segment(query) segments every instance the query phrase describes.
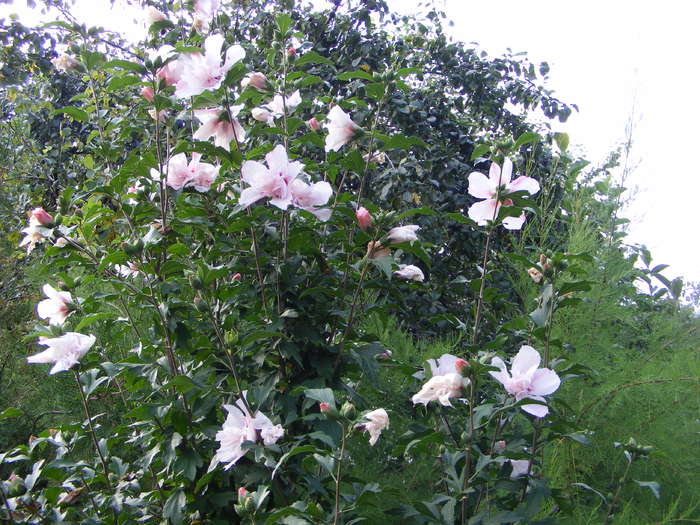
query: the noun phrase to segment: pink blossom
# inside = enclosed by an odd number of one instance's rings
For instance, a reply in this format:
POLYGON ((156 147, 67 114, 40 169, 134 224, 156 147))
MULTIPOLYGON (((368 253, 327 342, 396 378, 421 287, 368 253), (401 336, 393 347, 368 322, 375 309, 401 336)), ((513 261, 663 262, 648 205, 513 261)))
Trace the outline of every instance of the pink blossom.
POLYGON ((52 230, 42 226, 38 219, 32 214, 29 221, 29 226, 21 230, 21 231, 25 236, 20 243, 19 247, 27 246, 27 254, 31 253, 37 244, 42 242, 51 235, 52 230))
MULTIPOLYGON (((511 182, 513 165, 509 158, 504 158, 503 171, 496 162, 491 163, 490 171, 488 177, 479 172, 472 172, 469 176, 469 194, 477 198, 486 199, 472 205, 468 211, 469 217, 481 226, 496 219, 501 206, 509 206, 514 203, 505 196, 518 191, 525 191, 532 195, 536 194, 540 189, 540 185, 535 179, 525 176, 520 176, 511 182)), ((524 212, 520 217, 508 217, 502 220, 502 224, 506 229, 517 230, 521 228, 525 220, 524 212)))
POLYGON ((393 272, 400 279, 416 281, 420 282, 424 281, 424 275, 422 271, 419 267, 412 265, 399 265, 400 269, 393 272))
MULTIPOLYGON (((188 165, 186 155, 183 153, 176 154, 168 161, 166 182, 168 186, 175 190, 181 190, 185 187, 193 186, 199 192, 208 191, 216 177, 220 168, 207 163, 200 162, 201 154, 193 151, 192 158, 188 165)), ((150 170, 154 179, 160 180, 160 174, 155 170, 150 170)))
POLYGON ((373 222, 373 218, 369 211, 365 207, 361 207, 357 209, 355 214, 360 228, 365 231, 371 226, 373 222))
POLYGON ((336 104, 329 112, 327 116, 328 121, 325 125, 329 132, 325 142, 325 152, 337 151, 354 137, 359 127, 355 122, 351 120, 350 116, 346 113, 336 104))
POLYGON ((54 374, 58 372, 67 370, 78 364, 80 360, 94 344, 96 339, 94 335, 87 336, 76 332, 69 332, 57 338, 46 338, 39 341, 39 344, 49 347, 45 350, 32 356, 27 357, 28 363, 55 363, 49 373, 54 374))
POLYGON ((49 324, 54 325, 62 325, 71 312, 69 306, 73 301, 70 292, 58 291, 46 283, 42 289, 44 294, 48 298, 41 301, 37 304, 37 314, 42 319, 49 319, 49 324))
POLYGON ((370 437, 369 443, 372 447, 376 443, 383 430, 389 426, 389 417, 385 409, 380 408, 375 410, 374 410, 367 413, 362 417, 368 421, 356 425, 356 428, 360 429, 369 433, 370 437))
POLYGON ((237 281, 241 279, 241 274, 237 272, 237 273, 234 274, 232 278, 232 281, 237 281))
POLYGON ((310 118, 306 123, 309 129, 314 130, 312 131, 317 131, 321 129, 321 125, 320 124, 316 118, 310 118))
POLYGON ((249 86, 256 89, 256 90, 261 91, 265 89, 267 85, 267 78, 263 73, 259 72, 250 72, 246 76, 240 81, 241 89, 245 89, 249 86))
POLYGON ((333 191, 331 186, 327 181, 316 182, 312 184, 307 184, 297 178, 290 183, 289 188, 292 198, 292 204, 313 214, 320 220, 324 222, 330 218, 331 210, 327 208, 319 208, 326 204, 332 195, 333 191))
POLYGON ((498 453, 503 452, 506 448, 506 442, 503 440, 499 440, 494 443, 494 452, 498 453))
POLYGON ((453 355, 449 354, 443 354, 439 359, 428 359, 427 362, 431 370, 432 376, 422 387, 420 391, 413 396, 412 400, 415 405, 421 403, 426 405, 431 401, 437 401, 444 406, 453 406, 448 399, 459 396, 465 383, 468 384, 469 380, 464 378, 456 372, 456 364, 460 359, 453 355))
POLYGON ((242 486, 238 488, 237 492, 239 500, 239 501, 246 497, 248 494, 248 492, 246 488, 242 486))
POLYGON ((150 53, 149 58, 154 62, 158 60, 162 63, 166 64, 158 69, 156 76, 164 81, 168 85, 173 85, 178 82, 182 73, 182 64, 176 59, 172 59, 178 54, 172 45, 163 45, 155 52, 150 53))
POLYGON ((388 233, 386 238, 390 243, 394 244, 398 243, 407 242, 413 243, 414 241, 418 240, 416 233, 420 228, 418 225, 406 225, 392 228, 388 233))
POLYGON ((285 149, 282 145, 278 145, 270 152, 266 156, 267 167, 258 161, 245 161, 241 167, 242 179, 251 186, 242 191, 239 198, 239 205, 246 207, 263 198, 270 198, 269 203, 283 210, 287 209, 292 202, 293 196, 289 190, 289 186, 303 170, 303 165, 297 161, 290 162, 285 149))
POLYGON ((263 107, 267 108, 272 114, 273 118, 277 118, 285 115, 289 115, 294 112, 296 108, 300 105, 302 101, 299 90, 297 90, 287 97, 283 97, 282 95, 275 95, 272 101, 263 107))
MULTIPOLYGON (((512 362, 510 374, 503 360, 497 357, 493 358, 491 365, 500 369, 498 372, 489 372, 495 379, 502 383, 508 393, 514 396, 519 401, 526 398, 544 402, 545 400, 543 396, 551 394, 557 390, 560 384, 560 379, 554 371, 548 368, 539 368, 541 358, 536 349, 524 344, 512 362)), ((549 411, 547 406, 536 404, 527 404, 520 406, 524 411, 539 418, 545 417, 549 411)))
POLYGON ((319 408, 320 412, 325 413, 330 412, 331 409, 329 403, 324 402, 320 402, 319 404, 319 408))
POLYGON ((263 108, 253 108, 251 111, 251 115, 254 119, 259 121, 264 122, 271 126, 274 126, 274 118, 273 114, 269 111, 263 108))
MULTIPOLYGON (((227 463, 223 468, 227 470, 237 463, 246 453, 241 447, 245 441, 258 442, 258 431, 265 446, 273 445, 283 436, 284 431, 281 425, 273 425, 269 418, 257 410, 252 417, 241 398, 233 405, 223 405, 228 413, 227 418, 221 429, 215 436, 220 445, 214 457, 213 464, 227 463)), ((246 393, 242 392, 244 397, 246 393)))
POLYGON ((152 103, 154 100, 154 91, 152 87, 146 86, 142 88, 140 93, 147 101, 152 103))
POLYGON ((175 95, 180 98, 185 98, 198 95, 207 90, 215 90, 219 88, 226 74, 234 64, 245 57, 245 52, 241 46, 235 45, 228 48, 222 65, 221 60, 221 51, 225 38, 221 35, 210 35, 204 41, 205 54, 199 53, 182 54, 178 60, 181 68, 181 75, 176 84, 175 95))
POLYGON ((32 210, 30 220, 35 220, 39 224, 43 226, 48 226, 52 224, 54 219, 48 212, 46 212, 43 208, 39 207, 32 210))
POLYGON ((227 112, 222 109, 203 109, 194 111, 194 115, 202 122, 202 126, 194 133, 193 138, 200 140, 207 140, 214 135, 215 141, 215 145, 230 151, 230 142, 235 139, 240 143, 245 141, 245 131, 236 117, 244 105, 231 106, 230 111, 232 120, 229 120, 229 116, 227 112))
POLYGON ((432 376, 439 376, 457 372, 459 374, 459 368, 458 364, 465 361, 464 360, 453 355, 445 353, 441 355, 438 359, 427 359, 427 362, 431 370, 432 376))
POLYGON ((297 52, 295 47, 292 46, 288 48, 286 52, 288 56, 296 56, 297 52))

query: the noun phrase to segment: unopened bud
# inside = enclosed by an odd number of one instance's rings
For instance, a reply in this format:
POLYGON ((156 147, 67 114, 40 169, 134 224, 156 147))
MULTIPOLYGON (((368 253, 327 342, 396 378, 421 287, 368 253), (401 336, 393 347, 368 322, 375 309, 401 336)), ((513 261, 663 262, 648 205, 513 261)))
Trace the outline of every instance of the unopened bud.
POLYGON ((31 220, 35 221, 43 226, 47 226, 51 224, 54 220, 52 216, 42 208, 40 207, 34 209, 31 213, 31 220))
POLYGON ((291 46, 286 51, 288 57, 296 56, 297 54, 295 47, 291 46))
POLYGON ((527 270, 528 274, 532 279, 535 283, 540 284, 542 281, 544 276, 543 275, 539 270, 533 267, 527 270))
POLYGON ((317 119, 312 117, 313 118, 309 119, 306 123, 309 129, 314 130, 312 131, 317 131, 321 129, 321 126, 317 119))
POLYGON ((539 256, 539 261, 540 265, 542 265, 546 263, 547 259, 546 255, 543 253, 542 252, 539 256))
POLYGON ((142 88, 140 94, 149 102, 153 102, 154 100, 154 91, 152 87, 147 86, 142 88))
POLYGON ((236 273, 232 278, 233 283, 234 282, 237 281, 241 279, 241 275, 240 273, 236 273))
POLYGON ((469 363, 465 360, 460 358, 455 361, 455 368, 457 372, 461 375, 465 375, 466 372, 469 367, 469 363))
POLYGON ((495 442, 494 447, 494 452, 498 452, 499 453, 504 451, 506 447, 506 443, 504 440, 500 440, 495 442))
POLYGON ((329 404, 325 402, 321 402, 320 404, 319 402, 319 408, 320 412, 325 413, 329 412, 331 409, 329 404))
POLYGON ((355 416, 356 412, 355 408, 353 404, 347 401, 345 402, 344 402, 341 408, 340 413, 343 417, 345 417, 349 419, 353 419, 355 416))
POLYGON ((248 495, 248 492, 246 488, 242 486, 240 487, 239 487, 237 492, 238 494, 239 501, 244 498, 248 495))

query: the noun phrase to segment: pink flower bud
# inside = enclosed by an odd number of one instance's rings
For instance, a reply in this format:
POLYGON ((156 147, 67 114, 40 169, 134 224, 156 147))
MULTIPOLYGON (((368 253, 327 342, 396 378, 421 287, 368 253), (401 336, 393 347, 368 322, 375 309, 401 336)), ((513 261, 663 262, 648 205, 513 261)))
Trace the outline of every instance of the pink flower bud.
POLYGON ((322 413, 326 413, 330 411, 330 406, 329 404, 325 402, 321 402, 320 404, 319 402, 319 409, 322 413))
POLYGON ((463 374, 464 369, 469 367, 469 363, 465 360, 460 358, 455 361, 455 368, 458 374, 464 375, 463 374))
POLYGON ((49 226, 53 221, 53 217, 42 208, 35 208, 31 213, 31 217, 30 221, 32 220, 43 226, 49 226))
POLYGON ((149 87, 143 87, 140 92, 143 97, 149 102, 153 102, 154 100, 154 92, 153 88, 149 87))
POLYGON ((500 440, 495 442, 494 447, 494 451, 497 452, 501 452, 505 450, 506 446, 506 442, 504 440, 500 440))
POLYGON ((248 494, 248 492, 246 488, 242 486, 240 487, 239 487, 237 491, 239 500, 245 498, 248 494))
POLYGON ((296 56, 297 52, 295 48, 292 46, 290 46, 287 50, 287 56, 296 56))
POLYGON ((373 218, 368 210, 364 207, 360 207, 356 212, 356 216, 359 225, 362 230, 365 231, 372 225, 373 218))
POLYGON ((237 273, 232 277, 232 281, 237 281, 241 279, 241 274, 239 273, 237 273))
POLYGON ((244 89, 249 86, 254 88, 258 90, 264 90, 267 85, 267 78, 263 73, 259 72, 252 72, 254 73, 249 73, 246 77, 242 79, 240 84, 242 89, 244 89))
POLYGON ((316 118, 310 118, 306 123, 310 130, 317 131, 321 129, 321 128, 320 124, 316 118))

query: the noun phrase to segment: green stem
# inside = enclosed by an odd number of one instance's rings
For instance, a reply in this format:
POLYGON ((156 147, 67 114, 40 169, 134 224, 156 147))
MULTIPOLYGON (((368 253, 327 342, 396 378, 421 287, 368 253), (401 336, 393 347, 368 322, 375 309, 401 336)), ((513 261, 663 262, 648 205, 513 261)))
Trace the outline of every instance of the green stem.
POLYGON ((346 439, 345 429, 344 428, 341 440, 341 447, 340 451, 335 479, 335 505, 334 518, 333 525, 338 525, 340 518, 341 514, 340 507, 340 495, 341 473, 342 462, 344 454, 346 439))
POLYGON ((628 461, 628 463, 624 473, 618 484, 618 486, 612 500, 609 503, 605 520, 603 525, 607 525, 612 522, 614 508, 616 503, 618 499, 622 488, 625 483, 631 467, 633 461, 628 461))

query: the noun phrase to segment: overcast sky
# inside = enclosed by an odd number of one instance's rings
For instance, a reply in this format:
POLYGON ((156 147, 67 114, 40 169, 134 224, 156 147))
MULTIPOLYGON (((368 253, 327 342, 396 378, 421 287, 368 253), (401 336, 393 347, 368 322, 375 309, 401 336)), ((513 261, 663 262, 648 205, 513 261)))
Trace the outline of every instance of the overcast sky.
MULTIPOLYGON (((698 58, 700 47, 696 25, 700 19, 700 0, 667 0, 662 3, 643 0, 588 0, 581 2, 554 0, 495 0, 481 1, 457 0, 435 0, 436 5, 444 9, 455 25, 448 30, 454 38, 466 42, 476 42, 493 57, 510 48, 515 52, 527 51, 533 62, 547 61, 551 66, 548 85, 562 101, 578 104, 581 112, 573 114, 565 125, 555 124, 555 130, 566 132, 594 164, 602 162, 610 151, 623 141, 626 123, 635 110, 633 164, 639 163, 628 184, 636 190, 635 199, 623 214, 631 220, 630 241, 648 245, 656 262, 672 264, 665 274, 700 281, 700 251, 695 214, 700 206, 691 200, 699 169, 694 161, 700 121, 700 106, 695 101, 700 81, 698 58)), ((138 36, 144 34, 145 29, 134 25, 134 14, 121 9, 96 8, 105 0, 78 0, 79 9, 73 11, 89 24, 96 24, 138 36)), ((392 8, 404 12, 415 11, 418 2, 413 0, 388 0, 392 8)), ((16 0, 13 6, 0 5, 0 16, 16 11, 26 13, 25 0, 16 0)), ((32 23, 25 13, 21 20, 32 23)))

